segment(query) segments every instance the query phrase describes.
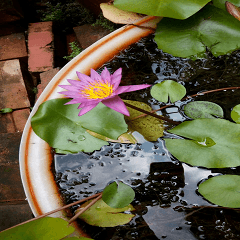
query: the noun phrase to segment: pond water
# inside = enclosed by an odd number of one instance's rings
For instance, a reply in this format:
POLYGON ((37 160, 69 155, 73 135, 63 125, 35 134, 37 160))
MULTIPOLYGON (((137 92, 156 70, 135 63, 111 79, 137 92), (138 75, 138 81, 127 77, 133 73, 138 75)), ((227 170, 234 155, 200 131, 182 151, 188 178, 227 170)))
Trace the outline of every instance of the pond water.
MULTIPOLYGON (((207 169, 194 167, 181 163, 170 154, 165 147, 164 137, 155 142, 148 142, 136 131, 134 135, 139 142, 135 144, 129 144, 111 143, 92 153, 82 153, 70 155, 55 155, 54 159, 55 177, 61 193, 67 204, 101 191, 111 182, 117 179, 129 185, 134 189, 136 196, 132 204, 136 210, 133 214, 137 215, 127 225, 110 228, 93 227, 79 220, 82 227, 90 234, 93 239, 110 239, 114 240, 127 239, 169 239, 173 240, 210 239, 240 239, 240 211, 236 209, 229 209, 216 206, 205 200, 197 191, 198 184, 209 177, 221 173, 240 174, 240 168, 222 169, 207 169)), ((153 84, 169 79, 176 80, 186 87, 188 96, 203 91, 234 86, 240 86, 240 52, 216 58, 209 53, 206 59, 194 61, 187 59, 177 58, 158 50, 151 36, 143 39, 118 55, 110 62, 104 65, 113 73, 118 67, 123 67, 122 85, 139 84, 146 83, 153 84)), ((225 119, 231 120, 230 115, 231 109, 240 102, 240 90, 228 90, 203 95, 178 102, 158 112, 176 121, 189 120, 182 111, 182 107, 189 101, 200 100, 211 101, 218 104, 224 109, 225 119)), ((151 97, 148 88, 140 91, 120 95, 122 99, 134 100, 147 103, 154 109, 158 109, 164 105, 151 97)), ((174 126, 165 123, 166 130, 174 126)), ((169 137, 169 133, 165 132, 165 137, 169 137)), ((72 208, 73 213, 78 206, 72 208)))

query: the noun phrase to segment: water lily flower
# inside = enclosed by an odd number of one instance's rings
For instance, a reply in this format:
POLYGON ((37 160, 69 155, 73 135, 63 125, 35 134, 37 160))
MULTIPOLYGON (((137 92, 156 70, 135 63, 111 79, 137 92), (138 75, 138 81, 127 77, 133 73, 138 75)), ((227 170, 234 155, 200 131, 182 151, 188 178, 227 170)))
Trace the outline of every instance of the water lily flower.
POLYGON ((65 97, 74 98, 65 104, 75 104, 80 103, 78 109, 81 109, 78 115, 81 116, 91 110, 95 107, 101 102, 108 107, 123 114, 128 116, 130 115, 128 110, 124 103, 118 95, 124 93, 138 90, 146 88, 152 85, 144 84, 139 85, 119 86, 121 81, 122 73, 122 68, 120 68, 111 75, 109 71, 105 67, 100 76, 96 71, 91 68, 91 73, 90 77, 86 75, 76 71, 78 77, 81 81, 68 79, 68 82, 72 85, 58 85, 62 88, 66 89, 68 91, 58 92, 63 95, 64 93, 65 97))

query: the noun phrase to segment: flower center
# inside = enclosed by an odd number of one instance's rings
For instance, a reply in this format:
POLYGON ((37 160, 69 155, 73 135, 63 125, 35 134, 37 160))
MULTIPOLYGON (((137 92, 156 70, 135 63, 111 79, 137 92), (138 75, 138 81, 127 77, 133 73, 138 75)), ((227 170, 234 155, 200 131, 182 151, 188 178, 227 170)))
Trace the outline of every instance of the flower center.
POLYGON ((111 96, 113 92, 113 87, 110 83, 98 82, 100 81, 92 83, 91 83, 82 90, 81 93, 84 94, 85 97, 89 99, 102 99, 111 96))

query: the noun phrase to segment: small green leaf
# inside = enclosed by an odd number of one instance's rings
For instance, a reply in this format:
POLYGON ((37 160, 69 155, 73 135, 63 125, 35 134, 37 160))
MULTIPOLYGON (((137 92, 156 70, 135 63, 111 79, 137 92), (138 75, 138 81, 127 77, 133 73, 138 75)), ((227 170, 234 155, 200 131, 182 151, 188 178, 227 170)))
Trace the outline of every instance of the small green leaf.
POLYGON ((10 113, 14 110, 11 108, 3 108, 5 109, 1 109, 0 112, 1 113, 10 113))
POLYGON ((231 113, 231 117, 236 123, 240 124, 240 104, 236 105, 232 110, 231 113))
POLYGON ((201 166, 209 168, 218 168, 235 167, 240 165, 240 125, 228 121, 223 119, 197 119, 190 121, 186 121, 174 128, 168 131, 170 132, 186 138, 188 139, 165 139, 166 146, 170 153, 180 161, 187 163, 194 166, 201 166))
POLYGON ((155 84, 151 89, 151 96, 161 102, 163 102, 167 103, 169 101, 169 97, 172 103, 182 99, 185 95, 186 94, 186 90, 184 86, 172 80, 166 80, 162 82, 155 84))
POLYGON ((103 201, 108 205, 113 208, 122 208, 128 206, 133 200, 135 196, 135 193, 133 189, 129 186, 121 182, 113 182, 104 189, 102 197, 103 201))
MULTIPOLYGON (((126 121, 131 132, 136 131, 140 133, 147 141, 157 141, 158 138, 163 136, 164 127, 163 125, 163 121, 160 120, 154 117, 148 115, 146 116, 134 119, 134 118, 143 114, 143 113, 133 109, 129 107, 126 108, 129 110, 130 116, 130 117, 125 116, 126 121)), ((152 111, 151 107, 144 103, 136 101, 125 100, 123 101, 132 105, 147 111, 152 111)))
POLYGON ((240 176, 236 175, 221 175, 219 176, 213 177, 201 183, 198 190, 200 194, 202 194, 206 199, 215 204, 220 206, 232 208, 240 208, 240 176))
POLYGON ((64 237, 72 233, 75 229, 71 226, 69 226, 68 222, 60 218, 56 218, 46 217, 44 218, 32 221, 5 231, 1 232, 0 235, 0 239, 8 240, 12 239, 23 240, 37 240, 41 239, 56 240, 62 239, 64 237))
MULTIPOLYGON (((125 213, 123 213, 127 211, 131 211, 135 210, 131 204, 123 208, 112 208, 105 203, 102 199, 101 199, 96 202, 96 203, 78 217, 83 220, 87 223, 94 226, 105 227, 112 227, 125 224, 131 221, 131 219, 136 215, 125 213)), ((82 208, 86 207, 91 201, 89 201, 85 203, 80 207, 82 208)))
POLYGON ((190 102, 186 105, 184 107, 184 113, 189 117, 193 119, 204 118, 210 118, 214 119, 214 118, 218 117, 222 118, 224 113, 223 114, 223 109, 218 105, 214 103, 206 101, 193 101, 195 102, 190 102))

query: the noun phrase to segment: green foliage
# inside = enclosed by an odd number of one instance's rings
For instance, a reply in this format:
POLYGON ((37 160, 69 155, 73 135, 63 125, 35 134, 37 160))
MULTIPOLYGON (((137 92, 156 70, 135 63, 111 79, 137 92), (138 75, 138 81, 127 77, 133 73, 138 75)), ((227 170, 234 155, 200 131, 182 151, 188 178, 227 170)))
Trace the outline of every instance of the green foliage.
POLYGON ((207 0, 177 0, 179 1, 173 0, 120 0, 114 0, 114 6, 115 6, 120 9, 128 11, 140 13, 152 16, 158 16, 174 18, 179 19, 185 19, 196 13, 198 11, 205 5, 209 2, 211 1, 207 0))
POLYGON ((0 114, 3 113, 10 113, 14 110, 11 108, 3 108, 5 109, 0 109, 0 114))
POLYGON ((92 24, 92 26, 97 26, 97 25, 101 26, 106 29, 111 31, 111 32, 115 30, 115 26, 114 23, 105 18, 104 18, 102 14, 99 14, 99 16, 95 23, 92 24))
POLYGON ((173 56, 184 57, 190 57, 192 56, 201 58, 205 56, 206 47, 208 47, 214 56, 222 55, 240 48, 240 25, 238 20, 234 18, 229 14, 227 12, 213 6, 208 5, 193 16, 183 21, 181 20, 169 19, 165 18, 159 22, 155 35, 155 39, 160 49, 173 55, 173 56))
POLYGON ((135 193, 131 187, 121 182, 113 182, 104 189, 102 197, 103 201, 109 206, 113 208, 123 208, 129 205, 133 200, 135 196, 135 193))
POLYGON ((232 110, 231 113, 231 117, 236 123, 240 124, 240 104, 236 105, 232 110))
POLYGON ((166 80, 156 84, 151 88, 151 96, 161 102, 167 103, 169 100, 173 103, 177 101, 182 99, 186 94, 186 90, 184 86, 172 80, 166 80))
POLYGON ((59 20, 63 17, 63 13, 61 4, 59 2, 58 4, 54 6, 52 5, 48 2, 47 4, 46 2, 47 8, 47 10, 44 14, 43 12, 43 17, 40 19, 43 21, 54 21, 59 20))
POLYGON ((234 208, 240 208, 240 176, 236 175, 222 175, 214 177, 213 177, 205 181, 199 185, 199 189, 198 191, 207 199, 211 202, 218 205, 225 207, 234 208))
POLYGON ((57 240, 61 239, 70 234, 74 232, 74 228, 73 227, 68 225, 68 222, 60 218, 56 218, 47 217, 32 221, 5 231, 1 232, 0 235, 0 239, 8 240, 12 239, 23 240, 39 240, 41 239, 46 240, 44 239, 53 240, 57 240))
MULTIPOLYGON (((225 4, 226 0, 212 0, 214 6, 215 6, 224 10, 226 10, 225 4)), ((237 6, 240 6, 240 0, 230 0, 227 2, 229 2, 237 6)))
POLYGON ((37 135, 48 143, 51 147, 59 149, 63 151, 68 151, 75 153, 80 151, 91 152, 95 150, 99 150, 103 145, 108 145, 108 142, 101 140, 90 135, 87 130, 94 132, 112 139, 117 139, 119 135, 127 131, 127 127, 123 115, 105 106, 104 104, 100 103, 94 109, 80 117, 78 115, 79 111, 78 104, 63 105, 69 101, 68 99, 54 99, 45 102, 39 106, 39 108, 31 120, 32 128, 37 135))
POLYGON ((69 61, 73 59, 75 57, 82 52, 83 49, 79 47, 78 43, 76 42, 72 42, 70 43, 69 44, 69 45, 71 49, 72 52, 71 53, 69 56, 64 56, 63 58, 69 61))
POLYGON ((209 168, 218 168, 235 167, 240 165, 240 125, 233 123, 223 119, 198 119, 190 121, 186 121, 172 129, 168 131, 188 139, 165 139, 167 149, 169 150, 172 155, 181 161, 189 164, 193 166, 201 166, 209 168))
MULTIPOLYGON (((79 216, 79 218, 91 225, 95 226, 104 227, 112 227, 125 224, 129 222, 135 216, 132 214, 124 213, 127 211, 131 211, 135 210, 131 204, 123 208, 112 208, 105 203, 102 199, 101 199, 96 202, 96 203, 83 213, 79 216)), ((88 201, 81 206, 81 208, 83 208, 92 201, 88 201)))
POLYGON ((204 118, 210 118, 214 119, 214 118, 218 117, 222 118, 224 113, 223 114, 223 109, 217 104, 211 102, 205 101, 193 101, 195 102, 191 102, 184 106, 184 113, 189 117, 193 119, 204 118))
MULTIPOLYGON (((149 115, 139 118, 132 120, 130 120, 140 115, 142 115, 142 112, 140 112, 129 107, 127 107, 128 110, 130 114, 130 117, 125 116, 126 121, 131 132, 136 131, 143 135, 144 138, 149 141, 157 141, 158 138, 163 136, 164 127, 163 125, 163 121, 149 115)), ((151 107, 144 103, 136 101, 125 100, 123 101, 132 105, 147 111, 152 111, 151 107)))

